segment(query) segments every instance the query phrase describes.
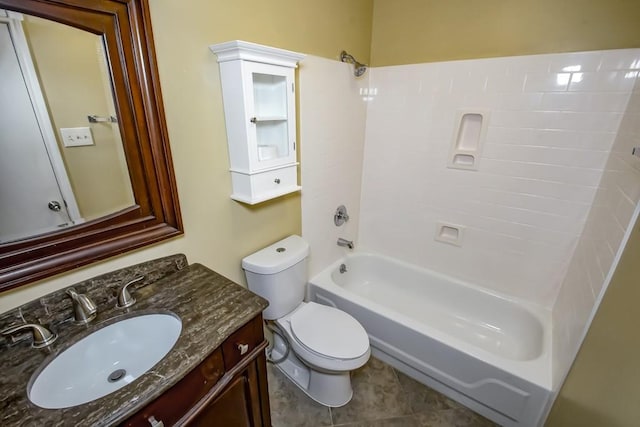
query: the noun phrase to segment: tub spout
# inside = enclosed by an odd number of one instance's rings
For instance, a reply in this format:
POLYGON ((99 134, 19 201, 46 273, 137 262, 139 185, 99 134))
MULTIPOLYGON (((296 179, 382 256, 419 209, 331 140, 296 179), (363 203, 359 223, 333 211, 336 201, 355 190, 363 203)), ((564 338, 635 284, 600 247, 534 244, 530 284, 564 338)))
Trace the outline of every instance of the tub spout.
POLYGON ((342 238, 338 238, 337 243, 338 246, 345 247, 349 247, 347 248, 352 249, 354 248, 354 244, 353 241, 347 240, 342 238))

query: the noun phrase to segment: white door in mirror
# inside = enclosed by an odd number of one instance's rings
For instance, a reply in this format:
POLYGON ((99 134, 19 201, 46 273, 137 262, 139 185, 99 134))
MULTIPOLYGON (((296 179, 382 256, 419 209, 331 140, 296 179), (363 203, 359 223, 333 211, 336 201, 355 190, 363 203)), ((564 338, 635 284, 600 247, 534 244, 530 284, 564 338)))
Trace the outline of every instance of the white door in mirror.
POLYGON ((61 174, 56 175, 46 144, 45 136, 47 127, 42 122, 36 111, 37 100, 33 98, 34 94, 27 89, 29 85, 23 74, 27 66, 18 59, 19 46, 13 45, 21 38, 7 25, 0 22, 0 67, 2 74, 0 81, 0 147, 3 151, 0 155, 0 242, 4 243, 55 230, 71 222, 73 214, 68 213, 67 203, 60 203, 61 209, 55 211, 47 208, 48 201, 61 201, 66 200, 58 183, 69 180, 61 174))

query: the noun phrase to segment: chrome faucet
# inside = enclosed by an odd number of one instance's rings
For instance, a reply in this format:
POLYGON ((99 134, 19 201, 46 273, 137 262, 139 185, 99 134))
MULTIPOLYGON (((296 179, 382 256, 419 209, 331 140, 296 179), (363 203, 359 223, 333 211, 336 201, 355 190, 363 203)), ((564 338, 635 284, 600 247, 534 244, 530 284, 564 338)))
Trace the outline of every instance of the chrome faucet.
POLYGON ((40 348, 45 347, 53 343, 57 339, 57 335, 45 327, 41 325, 37 324, 24 324, 10 327, 0 332, 3 335, 11 335, 19 331, 26 329, 30 329, 33 336, 33 340, 32 347, 36 348, 40 348))
POLYGON ((97 305, 85 294, 78 294, 74 288, 70 288, 65 291, 71 298, 73 302, 74 316, 75 323, 86 324, 92 321, 97 316, 97 305))
POLYGON ((344 205, 339 205, 334 215, 334 223, 336 226, 340 226, 346 222, 349 221, 350 218, 344 205))
POLYGON ((117 298, 117 308, 126 308, 131 306, 135 304, 136 300, 130 293, 128 290, 128 287, 133 284, 144 280, 144 276, 140 276, 128 282, 122 287, 118 293, 117 298))
POLYGON ((349 247, 347 248, 352 249, 354 248, 354 244, 353 241, 347 240, 342 238, 338 238, 337 243, 338 246, 345 247, 349 247))

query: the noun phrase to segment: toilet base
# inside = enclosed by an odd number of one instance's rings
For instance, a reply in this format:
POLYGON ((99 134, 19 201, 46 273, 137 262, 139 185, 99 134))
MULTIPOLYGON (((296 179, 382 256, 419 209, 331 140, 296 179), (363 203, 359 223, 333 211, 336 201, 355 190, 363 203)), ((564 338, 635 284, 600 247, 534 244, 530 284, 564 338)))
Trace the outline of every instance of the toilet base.
MULTIPOLYGON (((312 399, 317 402, 325 406, 332 407, 340 407, 346 405, 351 399, 353 395, 349 371, 330 373, 317 371, 312 369, 305 364, 295 355, 293 351, 290 351, 286 359, 280 363, 274 365, 287 377, 312 399)), ((284 345, 276 335, 274 337, 276 341, 271 354, 272 359, 277 360, 281 358, 284 353, 284 345)))

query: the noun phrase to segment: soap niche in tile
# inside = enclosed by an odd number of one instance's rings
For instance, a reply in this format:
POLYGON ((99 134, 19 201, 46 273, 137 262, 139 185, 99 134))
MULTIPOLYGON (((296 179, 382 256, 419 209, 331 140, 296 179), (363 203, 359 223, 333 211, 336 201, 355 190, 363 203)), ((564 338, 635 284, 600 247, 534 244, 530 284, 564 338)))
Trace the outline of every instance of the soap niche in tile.
POLYGON ((457 246, 461 246, 464 234, 465 227, 460 225, 443 222, 437 222, 436 229, 435 240, 441 242, 451 244, 457 246))
POLYGON ((468 170, 477 170, 480 157, 487 129, 489 113, 485 111, 464 110, 458 112, 456 122, 457 125, 454 132, 451 151, 448 164, 449 168, 463 169, 468 170))

